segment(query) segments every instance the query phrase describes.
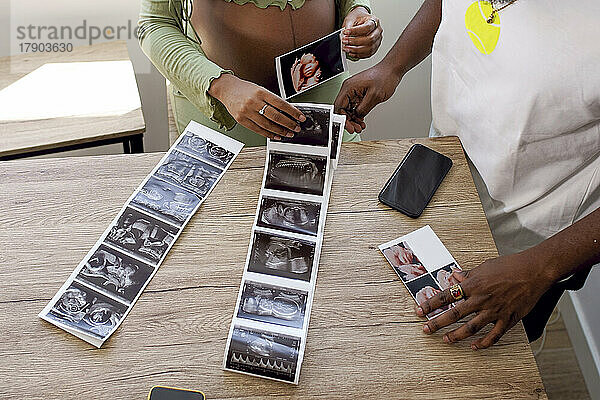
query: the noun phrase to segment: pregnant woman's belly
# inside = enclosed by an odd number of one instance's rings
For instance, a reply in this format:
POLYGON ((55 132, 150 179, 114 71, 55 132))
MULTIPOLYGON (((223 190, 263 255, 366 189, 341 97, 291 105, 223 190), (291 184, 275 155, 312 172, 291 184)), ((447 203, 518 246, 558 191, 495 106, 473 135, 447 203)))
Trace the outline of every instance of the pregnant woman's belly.
POLYGON ((262 9, 251 3, 240 5, 222 0, 194 0, 194 11, 192 17, 192 23, 202 41, 202 47, 208 58, 223 68, 232 70, 239 77, 256 83, 278 94, 274 59, 278 56, 333 32, 335 28, 335 0, 307 0, 299 10, 293 10, 289 5, 282 11, 278 6, 272 6, 262 9))

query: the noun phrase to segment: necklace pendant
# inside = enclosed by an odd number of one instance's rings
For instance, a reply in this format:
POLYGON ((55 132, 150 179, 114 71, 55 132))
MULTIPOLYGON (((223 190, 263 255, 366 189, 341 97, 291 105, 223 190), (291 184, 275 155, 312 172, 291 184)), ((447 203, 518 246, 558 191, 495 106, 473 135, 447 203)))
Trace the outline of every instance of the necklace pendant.
POLYGON ((494 22, 495 16, 495 9, 490 15, 486 21, 488 24, 492 24, 494 22))

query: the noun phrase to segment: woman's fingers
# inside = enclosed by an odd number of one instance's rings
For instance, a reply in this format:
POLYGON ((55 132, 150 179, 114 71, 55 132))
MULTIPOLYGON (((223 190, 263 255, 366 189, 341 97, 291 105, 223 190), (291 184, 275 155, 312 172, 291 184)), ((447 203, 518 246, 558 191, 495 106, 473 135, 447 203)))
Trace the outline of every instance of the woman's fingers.
POLYGON ((274 122, 264 116, 257 113, 258 114, 250 116, 250 118, 255 124, 268 131, 278 136, 285 137, 294 137, 294 132, 285 128, 281 125, 274 122))
POLYGON ((458 321, 472 313, 474 310, 471 302, 465 301, 451 308, 445 312, 438 316, 430 320, 425 324, 423 328, 424 332, 430 334, 435 332, 449 325, 458 321))
POLYGON ((379 47, 381 43, 381 38, 368 45, 362 46, 356 46, 344 45, 343 51, 347 53, 349 57, 356 58, 367 58, 375 54, 379 47))
POLYGON ((447 343, 453 343, 467 338, 475 334, 485 327, 489 323, 493 322, 489 317, 487 313, 480 313, 467 322, 456 329, 451 331, 444 335, 443 340, 447 343))
POLYGON ((493 329, 484 337, 479 339, 475 341, 471 344, 471 348, 474 350, 487 348, 498 342, 503 335, 511 328, 507 323, 502 320, 498 320, 494 325, 493 329))
POLYGON ((378 28, 370 33, 364 36, 348 36, 344 37, 343 41, 342 41, 345 47, 361 47, 370 45, 378 40, 380 35, 378 28))
POLYGON ((244 126, 258 134, 270 139, 280 141, 281 137, 263 128, 250 119, 245 119, 242 124, 242 122, 239 122, 244 126))
MULTIPOLYGON (((342 40, 343 47, 343 51, 347 53, 350 57, 357 58, 367 58, 375 54, 381 44, 383 29, 378 25, 372 30, 364 35, 350 36, 344 36, 342 40)), ((353 27, 348 29, 354 29, 353 27)))
POLYGON ((306 118, 301 111, 296 108, 286 101, 266 90, 265 89, 265 94, 263 97, 263 101, 268 104, 285 113, 297 121, 304 122, 306 118))
POLYGON ((300 127, 297 121, 295 121, 289 117, 283 114, 277 109, 274 107, 269 105, 265 110, 264 115, 265 117, 291 131, 295 132, 299 132, 301 128, 300 127))
POLYGON ((378 28, 379 24, 377 17, 371 17, 359 25, 348 27, 343 30, 342 34, 347 37, 350 36, 365 36, 373 31, 378 28))

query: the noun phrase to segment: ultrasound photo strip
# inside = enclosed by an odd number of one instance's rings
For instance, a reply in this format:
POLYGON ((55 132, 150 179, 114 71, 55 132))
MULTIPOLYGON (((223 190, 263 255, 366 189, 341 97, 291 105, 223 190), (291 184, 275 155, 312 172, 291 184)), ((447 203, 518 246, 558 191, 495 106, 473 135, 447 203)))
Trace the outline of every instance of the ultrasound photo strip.
POLYGON ((336 170, 338 165, 341 151, 341 146, 343 141, 343 137, 346 120, 346 115, 333 114, 332 135, 331 154, 330 156, 333 162, 333 168, 336 170))
POLYGON ((327 114, 327 136, 324 141, 320 135, 314 135, 309 142, 306 136, 299 136, 283 143, 267 141, 267 153, 262 185, 245 266, 224 355, 223 369, 297 384, 304 353, 322 243, 327 204, 333 176, 332 141, 333 120, 330 107, 315 104, 306 106, 327 114))
POLYGON ((97 347, 101 346, 121 324, 160 266, 184 228, 230 166, 243 147, 242 143, 192 121, 180 137, 131 196, 99 239, 45 308, 40 312, 39 317, 97 347))

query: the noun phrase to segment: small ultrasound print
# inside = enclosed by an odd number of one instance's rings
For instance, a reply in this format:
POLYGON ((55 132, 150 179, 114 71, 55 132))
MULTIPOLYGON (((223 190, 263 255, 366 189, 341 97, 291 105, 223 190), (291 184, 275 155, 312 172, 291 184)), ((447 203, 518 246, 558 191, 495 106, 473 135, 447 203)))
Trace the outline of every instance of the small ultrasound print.
POLYGON ((235 370, 279 380, 294 382, 296 378, 296 374, 301 338, 261 330, 235 326, 232 334, 225 365, 227 369, 235 370))
POLYGON ((327 157, 317 156, 318 155, 293 154, 277 152, 270 152, 269 157, 268 168, 266 177, 265 188, 270 189, 317 195, 322 195, 324 190, 326 170, 327 157))

